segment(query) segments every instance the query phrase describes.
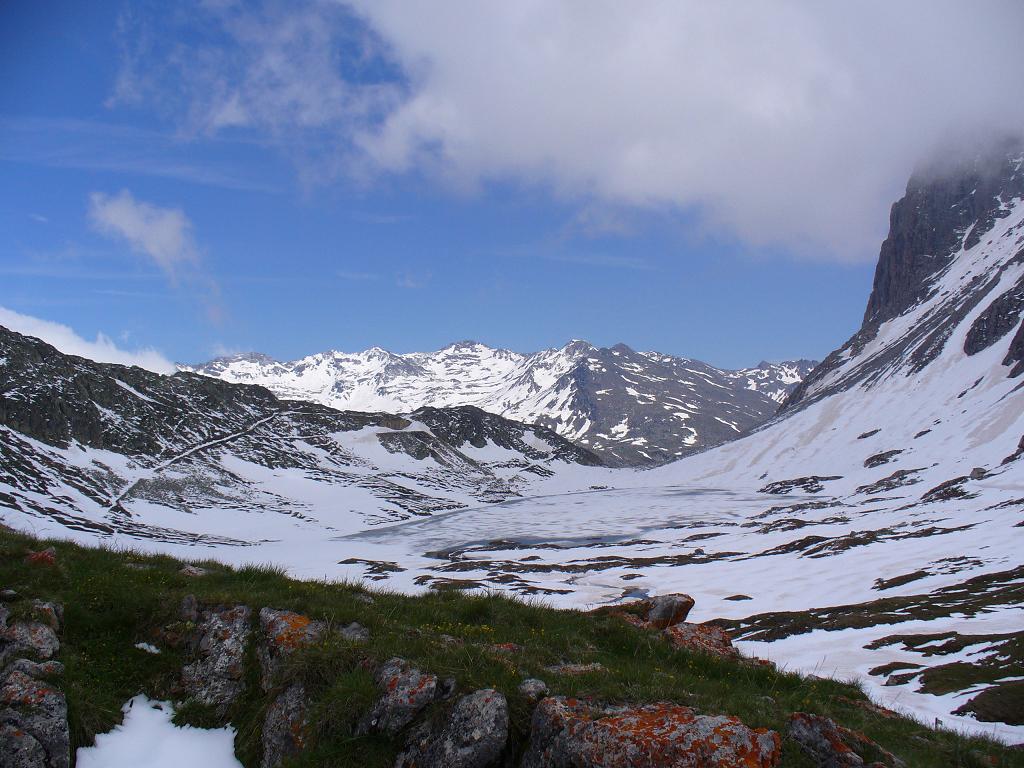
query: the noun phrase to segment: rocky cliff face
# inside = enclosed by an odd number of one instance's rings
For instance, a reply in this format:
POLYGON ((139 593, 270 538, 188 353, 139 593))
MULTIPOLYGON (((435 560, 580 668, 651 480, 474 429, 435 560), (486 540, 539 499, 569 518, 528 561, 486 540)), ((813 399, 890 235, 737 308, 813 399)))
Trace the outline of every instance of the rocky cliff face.
MULTIPOLYGON (((919 172, 909 181, 905 196, 892 206, 889 234, 881 248, 874 281, 861 329, 796 387, 783 405, 783 413, 855 384, 868 384, 899 368, 918 372, 939 357, 958 325, 969 317, 973 319, 961 346, 969 357, 989 347, 1017 328, 1024 305, 1024 279, 1004 280, 1024 259, 1024 244, 1016 228, 1000 231, 997 224, 1014 214, 1016 201, 1024 197, 1024 142, 1007 142, 951 166, 919 172), (878 338, 882 324, 905 317, 898 338, 887 339, 884 348, 866 360, 860 354, 878 338), (969 253, 979 254, 981 245, 987 248, 988 256, 969 267, 969 253)), ((1024 355, 1024 334, 1018 331, 1006 349, 1005 366, 1019 363, 1024 355)), ((1017 376, 1024 368, 1017 365, 1010 373, 1017 376)))

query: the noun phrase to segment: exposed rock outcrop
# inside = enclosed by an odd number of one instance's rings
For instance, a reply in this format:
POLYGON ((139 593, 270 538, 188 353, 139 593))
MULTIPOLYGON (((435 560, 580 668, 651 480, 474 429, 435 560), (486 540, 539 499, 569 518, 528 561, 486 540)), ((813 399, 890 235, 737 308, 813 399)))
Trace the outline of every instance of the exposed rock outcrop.
POLYGON ((381 691, 381 696, 372 709, 357 725, 356 734, 383 733, 393 736, 411 723, 422 710, 435 700, 439 682, 435 675, 422 672, 401 658, 393 658, 381 665, 375 675, 375 681, 381 691))
POLYGON ((414 730, 406 749, 396 761, 396 768, 489 768, 498 765, 507 744, 509 732, 509 709, 505 697, 495 690, 485 689, 459 698, 437 731, 425 726, 414 730))
POLYGON ((186 695, 201 704, 214 707, 222 716, 244 690, 243 667, 245 651, 251 632, 252 610, 243 604, 230 607, 220 606, 199 612, 200 621, 197 632, 199 658, 183 668, 181 682, 186 695))
POLYGON ((293 684, 276 698, 266 712, 262 734, 263 755, 261 763, 262 768, 277 768, 283 761, 296 755, 305 747, 307 736, 307 692, 302 684, 293 684))
POLYGON ((70 739, 66 701, 63 693, 44 678, 60 675, 64 666, 52 659, 60 647, 57 633, 61 628, 63 617, 62 605, 34 600, 29 606, 30 620, 11 621, 11 612, 5 604, 0 604, 0 663, 7 662, 0 674, 0 768, 67 768, 70 764, 70 739), (46 661, 35 661, 25 655, 46 661))
POLYGON ((770 768, 779 764, 781 755, 779 734, 763 729, 750 729, 735 717, 699 715, 689 708, 671 704, 656 704, 627 708, 602 708, 574 699, 562 697, 552 697, 541 700, 532 717, 530 741, 522 763, 523 768, 653 768, 672 765, 681 768, 770 768))
POLYGON ((299 648, 317 643, 322 639, 327 630, 327 622, 311 619, 306 616, 291 611, 263 608, 259 614, 261 632, 257 652, 261 670, 261 685, 266 692, 270 690, 283 662, 299 648))
POLYGON ((827 717, 799 712, 791 716, 788 728, 789 735, 816 764, 820 768, 902 768, 905 763, 862 734, 839 725, 827 717))

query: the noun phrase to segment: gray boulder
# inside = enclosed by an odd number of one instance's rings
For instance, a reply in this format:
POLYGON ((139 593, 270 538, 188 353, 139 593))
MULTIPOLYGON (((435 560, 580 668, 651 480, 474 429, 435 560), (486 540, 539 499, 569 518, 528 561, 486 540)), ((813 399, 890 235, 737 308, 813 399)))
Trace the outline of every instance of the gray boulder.
POLYGON ((382 733, 393 736, 410 723, 426 707, 435 700, 438 682, 437 677, 414 668, 406 661, 396 657, 384 663, 375 673, 375 681, 382 694, 369 713, 357 724, 356 735, 365 735, 371 733, 382 733))
POLYGON ((7 669, 0 678, 0 768, 67 768, 70 764, 70 741, 66 701, 62 692, 19 669, 7 669))
POLYGON ((460 698, 437 731, 426 728, 416 729, 405 750, 397 759, 395 768, 489 768, 498 764, 505 749, 509 733, 509 709, 505 697, 495 690, 484 689, 460 698))
POLYGON ((665 703, 633 707, 603 708, 565 697, 548 697, 538 704, 532 717, 530 738, 521 768, 653 768, 670 765, 679 768, 699 768, 703 766, 742 766, 746 768, 776 768, 781 758, 781 743, 778 734, 764 729, 750 729, 735 717, 699 715, 687 707, 665 703))
POLYGON ((678 593, 657 596, 650 599, 646 618, 649 625, 656 629, 663 629, 685 621, 695 602, 693 598, 685 594, 678 593))
POLYGON ((544 681, 533 678, 529 678, 520 683, 518 690, 529 702, 536 702, 548 695, 549 690, 547 685, 544 681))
POLYGON ((197 631, 199 638, 198 646, 199 658, 183 668, 181 681, 185 694, 201 704, 214 707, 222 716, 244 690, 243 667, 245 651, 251 632, 252 611, 248 606, 238 605, 231 607, 221 606, 201 612, 197 631))
POLYGON ((306 715, 307 709, 307 700, 305 688, 300 684, 294 684, 277 697, 268 709, 265 716, 262 734, 263 754, 261 768, 277 768, 283 761, 296 755, 304 748, 308 723, 306 715))

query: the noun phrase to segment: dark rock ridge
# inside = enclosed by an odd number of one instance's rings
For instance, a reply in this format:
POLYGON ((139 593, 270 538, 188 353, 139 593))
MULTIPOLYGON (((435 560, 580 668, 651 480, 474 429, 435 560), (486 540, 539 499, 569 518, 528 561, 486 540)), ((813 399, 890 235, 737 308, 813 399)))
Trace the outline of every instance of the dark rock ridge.
MULTIPOLYGON (((909 181, 905 195, 892 208, 889 234, 882 246, 862 326, 844 345, 830 354, 787 397, 777 418, 840 391, 859 385, 869 385, 898 368, 910 372, 920 371, 941 354, 954 329, 980 307, 984 307, 974 320, 965 339, 964 352, 973 356, 1005 338, 1019 323, 1024 305, 1024 283, 1019 279, 1008 286, 1003 279, 1007 271, 1024 261, 1024 242, 1020 237, 1009 243, 1008 257, 992 268, 948 287, 941 284, 960 252, 983 244, 994 226, 1013 211, 1008 201, 1024 196, 1024 141, 1012 140, 948 167, 917 172, 909 181), (850 364, 878 334, 883 323, 912 311, 918 312, 912 324, 867 360, 850 364), (928 310, 918 310, 922 302, 937 300, 928 310)), ((1003 363, 1012 377, 1024 372, 1024 328, 1010 340, 1003 363)))

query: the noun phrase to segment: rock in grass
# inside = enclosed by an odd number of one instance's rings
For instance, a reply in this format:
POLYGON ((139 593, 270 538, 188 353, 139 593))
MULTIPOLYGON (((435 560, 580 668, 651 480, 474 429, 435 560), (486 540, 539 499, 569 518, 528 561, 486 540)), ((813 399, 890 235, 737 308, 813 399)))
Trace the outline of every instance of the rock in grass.
POLYGON ((693 598, 688 595, 679 593, 656 596, 648 601, 649 605, 646 616, 647 623, 654 629, 664 629, 682 622, 686 619, 695 602, 693 598))
POLYGON ((708 624, 681 623, 668 628, 663 632, 674 648, 699 652, 727 659, 734 659, 739 657, 739 651, 733 646, 731 637, 727 631, 720 627, 708 624))
POLYGON ((491 689, 484 689, 460 698, 436 731, 425 727, 415 730, 405 751, 397 759, 395 768, 489 768, 498 765, 505 750, 509 732, 509 711, 507 701, 501 693, 491 689))
POLYGON ((319 642, 325 634, 327 627, 326 623, 291 611, 263 608, 259 615, 261 632, 258 653, 261 671, 261 683, 264 690, 270 690, 283 662, 298 649, 319 642))
POLYGON ((435 699, 438 681, 436 676, 413 668, 407 661, 396 657, 384 663, 375 674, 375 681, 382 694, 369 713, 362 718, 356 729, 357 736, 373 733, 396 734, 413 720, 427 706, 435 699))
POLYGON ((19 621, 0 628, 0 665, 13 657, 27 655, 44 660, 50 659, 58 652, 60 645, 56 633, 52 627, 48 624, 37 621, 19 621))
POLYGON ((184 576, 193 578, 206 576, 211 572, 207 569, 189 564, 185 564, 179 571, 179 574, 184 576))
POLYGON ((305 746, 306 734, 308 723, 306 715, 307 709, 307 696, 303 684, 293 684, 277 697, 266 712, 262 734, 263 754, 261 768, 277 768, 284 760, 296 756, 305 746))
POLYGON ((0 766, 7 768, 67 768, 70 764, 70 739, 65 696, 59 690, 17 668, 8 668, 0 678, 0 766))
POLYGON ((517 691, 533 704, 548 695, 549 690, 547 685, 544 681, 534 678, 529 678, 520 683, 517 691))
POLYGON ((245 650, 251 631, 252 610, 247 606, 239 605, 231 607, 218 607, 201 612, 198 629, 199 641, 198 646, 199 658, 182 669, 182 686, 187 695, 199 703, 215 708, 222 716, 244 690, 243 669, 245 650))
POLYGON ((30 565, 49 566, 54 566, 57 562, 57 554, 53 546, 40 551, 29 551, 25 557, 25 562, 30 565))
POLYGON ((789 735, 814 762, 820 768, 862 768, 866 766, 880 766, 884 768, 903 768, 903 762, 863 734, 846 728, 823 716, 799 712, 792 713, 788 729, 789 735))
POLYGON ((777 733, 764 729, 750 729, 735 717, 699 715, 687 707, 666 703, 624 708, 601 708, 567 697, 549 697, 537 704, 532 718, 530 740, 522 762, 522 768, 658 768, 665 766, 684 768, 775 768, 781 759, 780 739, 777 733))
POLYGON ((339 632, 342 638, 349 642, 358 643, 365 643, 369 641, 370 637, 369 630, 357 622, 353 622, 348 625, 341 628, 339 632))

